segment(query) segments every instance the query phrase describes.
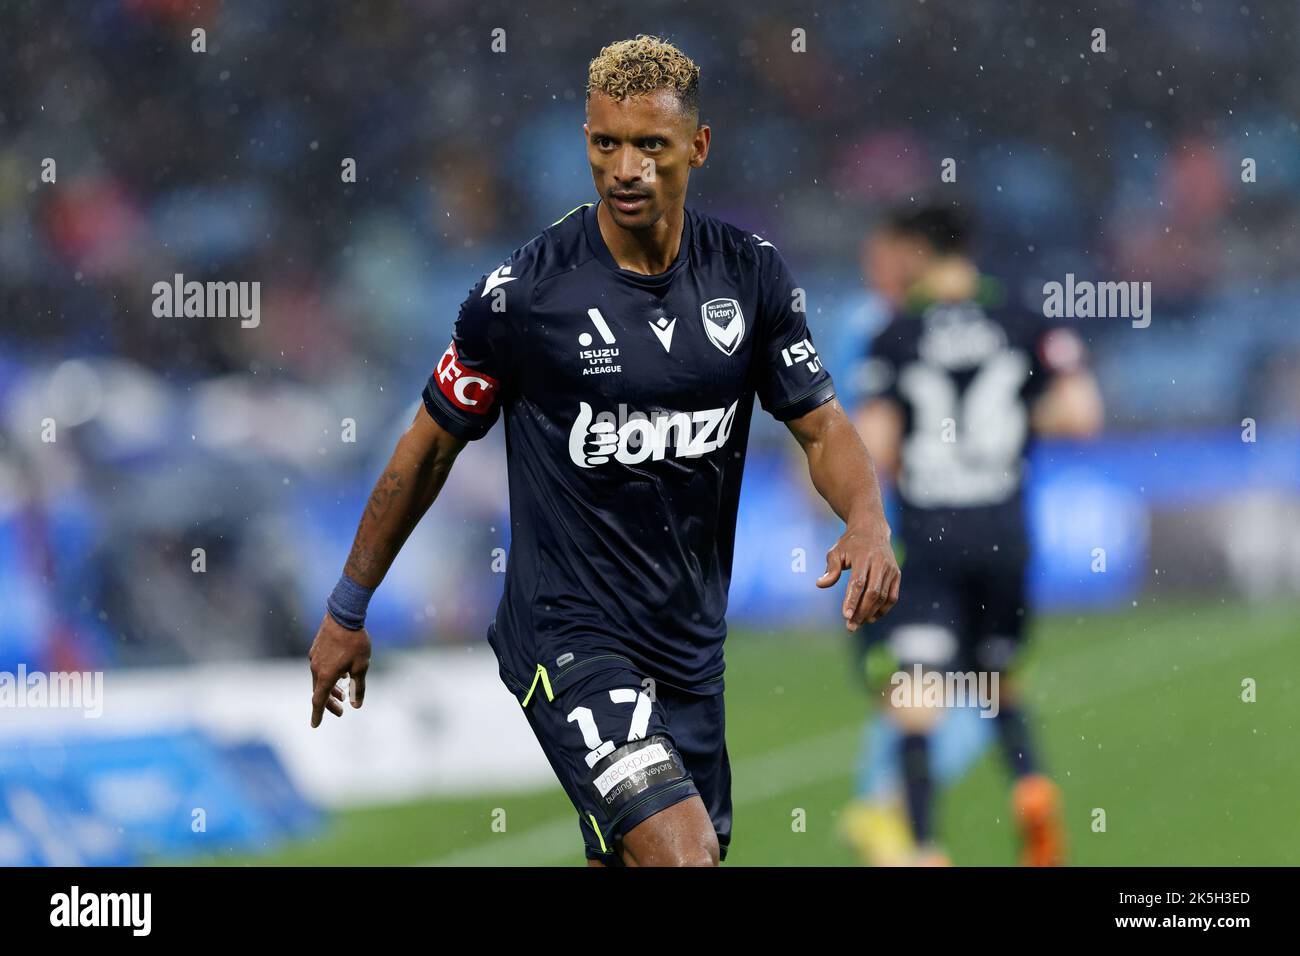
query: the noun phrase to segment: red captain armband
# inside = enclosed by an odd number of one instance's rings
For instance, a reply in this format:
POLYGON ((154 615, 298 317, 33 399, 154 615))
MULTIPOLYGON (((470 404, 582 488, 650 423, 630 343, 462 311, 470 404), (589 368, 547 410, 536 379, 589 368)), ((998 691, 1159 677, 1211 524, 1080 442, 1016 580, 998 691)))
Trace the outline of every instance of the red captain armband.
POLYGON ((440 390, 444 397, 457 408, 466 412, 483 415, 489 412, 496 400, 499 390, 499 382, 484 372, 467 368, 460 362, 454 340, 439 361, 435 375, 440 390))

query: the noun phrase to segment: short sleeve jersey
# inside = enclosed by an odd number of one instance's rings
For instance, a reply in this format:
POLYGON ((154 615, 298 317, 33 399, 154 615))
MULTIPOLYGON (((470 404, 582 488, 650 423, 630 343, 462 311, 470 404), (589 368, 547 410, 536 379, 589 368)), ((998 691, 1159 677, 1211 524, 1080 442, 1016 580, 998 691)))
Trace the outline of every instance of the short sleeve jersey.
POLYGON ((594 204, 571 212, 481 279, 462 305, 452 339, 424 388, 424 407, 443 428, 466 440, 481 438, 504 417, 512 536, 502 600, 489 635, 511 687, 528 687, 541 664, 552 678, 598 660, 629 660, 650 677, 702 694, 721 689, 727 602, 740 489, 754 398, 779 421, 800 417, 834 398, 834 388, 806 328, 802 293, 773 243, 687 208, 678 257, 664 273, 648 276, 618 268, 600 233, 594 204))

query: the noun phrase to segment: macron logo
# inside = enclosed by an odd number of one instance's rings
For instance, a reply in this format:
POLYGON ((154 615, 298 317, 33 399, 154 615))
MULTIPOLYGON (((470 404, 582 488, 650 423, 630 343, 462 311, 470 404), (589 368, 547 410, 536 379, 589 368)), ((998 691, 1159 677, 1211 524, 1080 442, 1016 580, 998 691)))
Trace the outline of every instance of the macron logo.
POLYGON ((652 321, 648 323, 658 339, 663 346, 666 352, 670 352, 672 339, 677 319, 673 318, 670 323, 666 317, 661 316, 657 321, 652 321))
POLYGON ((518 277, 510 276, 511 268, 509 265, 502 265, 488 275, 485 281, 484 289, 480 297, 486 297, 493 289, 510 281, 513 281, 518 277))

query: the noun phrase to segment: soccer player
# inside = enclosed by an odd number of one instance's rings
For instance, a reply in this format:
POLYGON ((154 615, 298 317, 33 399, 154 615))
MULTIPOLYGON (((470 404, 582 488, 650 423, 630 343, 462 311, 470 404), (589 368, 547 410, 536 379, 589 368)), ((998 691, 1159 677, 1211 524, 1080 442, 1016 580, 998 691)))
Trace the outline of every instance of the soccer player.
MULTIPOLYGON (((861 411, 871 368, 870 343, 907 303, 908 295, 921 270, 925 249, 894 222, 897 217, 886 217, 865 236, 861 251, 862 272, 866 281, 862 307, 849 311, 849 320, 837 323, 833 357, 838 361, 837 393, 852 415, 861 411)), ((840 832, 869 866, 911 865, 920 861, 906 809, 898 755, 901 730, 882 707, 866 722, 855 775, 855 796, 841 813, 840 832)), ((980 718, 976 708, 964 707, 947 709, 928 730, 931 790, 941 792, 963 776, 994 740, 989 720, 980 718)), ((885 642, 875 641, 858 663, 870 693, 885 692, 896 665, 885 642)), ((897 508, 897 494, 891 504, 897 508)))
POLYGON ((427 383, 420 408, 374 490, 309 656, 314 682, 312 726, 328 711, 342 715, 341 677, 351 675, 352 707, 361 706, 371 645, 363 626, 366 603, 408 535, 438 493, 459 451, 504 415, 512 533, 503 597, 487 635, 507 684, 576 810, 588 860, 597 865, 714 865, 725 856, 731 832, 730 770, 724 737, 723 644, 737 510, 753 400, 790 429, 805 453, 815 487, 845 524, 817 586, 828 588, 851 569, 841 611, 849 631, 883 616, 898 598, 899 577, 872 463, 810 339, 796 282, 771 242, 684 207, 689 174, 707 160, 712 130, 699 122, 699 68, 673 45, 645 36, 607 46, 590 64, 584 141, 599 201, 573 210, 477 282, 461 308, 451 342, 427 383))
MULTIPOLYGON (((909 576, 907 593, 885 627, 864 632, 868 656, 885 650, 894 671, 980 672, 999 675, 995 722, 999 740, 1014 777, 1013 804, 1023 843, 1021 863, 1051 866, 1065 862, 1058 787, 1043 772, 1011 671, 1023 644, 1026 624, 1025 574, 1029 550, 1023 512, 1023 478, 1030 435, 1089 436, 1100 429, 1102 404, 1078 334, 1002 304, 997 284, 980 273, 968 254, 969 218, 953 205, 934 205, 897 213, 884 231, 901 252, 906 292, 899 312, 874 341, 864 379, 869 399, 859 416, 860 430, 882 473, 895 480, 900 506, 899 535, 909 576)), ((932 736, 943 709, 910 703, 899 707, 885 694, 886 715, 899 726, 901 776, 919 864, 947 862, 934 834, 932 736)))

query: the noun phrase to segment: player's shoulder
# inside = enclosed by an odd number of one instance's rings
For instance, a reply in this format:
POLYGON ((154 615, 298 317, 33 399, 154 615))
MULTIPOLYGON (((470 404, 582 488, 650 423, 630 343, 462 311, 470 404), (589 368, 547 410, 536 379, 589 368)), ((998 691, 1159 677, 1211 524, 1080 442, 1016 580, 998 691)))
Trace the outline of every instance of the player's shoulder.
POLYGON ((757 267, 761 266, 767 261, 780 261, 781 257, 774 243, 763 236, 744 229, 695 209, 688 209, 688 214, 692 217, 693 233, 692 241, 702 256, 718 256, 750 262, 757 267))
POLYGON ((584 203, 566 213, 527 242, 513 251, 507 258, 481 277, 470 293, 483 298, 511 284, 517 290, 529 293, 539 284, 554 276, 569 272, 592 257, 583 232, 583 216, 593 203, 584 203))

